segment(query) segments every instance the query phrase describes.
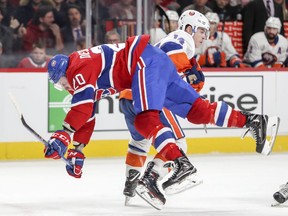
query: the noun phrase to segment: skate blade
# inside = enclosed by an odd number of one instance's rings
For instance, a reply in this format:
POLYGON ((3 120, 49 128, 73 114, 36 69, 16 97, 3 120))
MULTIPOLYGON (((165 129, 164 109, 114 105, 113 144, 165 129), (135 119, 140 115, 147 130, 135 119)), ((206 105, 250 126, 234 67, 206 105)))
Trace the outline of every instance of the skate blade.
POLYGON ((280 206, 280 203, 276 202, 274 203, 273 204, 272 202, 271 207, 276 207, 280 206))
POLYGON ((172 195, 180 193, 189 189, 197 186, 203 183, 203 180, 199 177, 194 174, 191 174, 191 175, 184 179, 180 182, 172 185, 168 187, 164 190, 166 195, 172 195))
POLYGON ((248 128, 242 133, 241 138, 241 139, 245 139, 244 138, 249 131, 249 128, 248 128))
POLYGON ((271 204, 271 207, 286 208, 288 208, 288 205, 283 203, 282 203, 275 202, 271 204))
POLYGON ((162 210, 164 203, 160 201, 161 200, 155 198, 151 198, 150 194, 149 196, 149 191, 146 187, 142 185, 138 185, 136 189, 136 194, 139 196, 149 204, 153 207, 158 210, 162 210))
POLYGON ((127 206, 131 205, 130 204, 131 197, 127 196, 125 196, 125 201, 124 205, 127 206))
POLYGON ((261 153, 261 154, 265 155, 269 155, 272 151, 277 135, 280 122, 280 118, 276 116, 272 117, 269 117, 268 124, 267 123, 266 140, 263 149, 261 153))

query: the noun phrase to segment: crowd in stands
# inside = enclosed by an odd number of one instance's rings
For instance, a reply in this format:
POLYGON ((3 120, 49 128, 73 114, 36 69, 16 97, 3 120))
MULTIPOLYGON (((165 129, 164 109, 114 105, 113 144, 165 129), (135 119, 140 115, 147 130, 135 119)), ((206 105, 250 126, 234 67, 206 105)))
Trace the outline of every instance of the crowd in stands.
MULTIPOLYGON (((288 0, 148 0, 156 6, 152 14, 148 15, 152 18, 151 27, 148 32, 151 36, 151 44, 154 44, 172 31, 177 29, 179 15, 187 10, 196 10, 206 15, 210 22, 211 28, 210 35, 201 48, 196 50, 196 57, 202 67, 287 67, 287 39, 284 35, 284 22, 288 20, 287 6, 288 0), (242 44, 243 54, 236 51, 232 44, 230 36, 224 31, 224 23, 231 21, 243 22, 242 31, 242 44)), ((0 0, 0 68, 8 68, 19 67, 23 68, 36 67, 46 67, 48 60, 56 53, 68 54, 86 47, 86 17, 85 12, 86 0, 0 0)), ((124 41, 126 37, 136 33, 136 17, 137 13, 136 0, 92 0, 92 20, 91 31, 92 37, 91 45, 96 45, 104 43, 116 43, 124 41)))

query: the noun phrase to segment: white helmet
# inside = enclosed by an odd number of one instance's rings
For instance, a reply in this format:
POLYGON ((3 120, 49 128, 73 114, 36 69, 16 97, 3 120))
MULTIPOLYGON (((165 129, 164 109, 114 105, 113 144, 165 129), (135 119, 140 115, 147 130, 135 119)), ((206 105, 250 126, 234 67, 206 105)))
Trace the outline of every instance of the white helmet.
POLYGON ((209 37, 209 33, 210 25, 208 19, 201 13, 195 10, 188 10, 184 12, 183 12, 180 17, 178 21, 178 29, 186 31, 185 30, 186 26, 188 25, 192 26, 193 31, 192 35, 192 37, 199 27, 205 29, 207 33, 206 33, 207 38, 209 37))
POLYGON ((264 31, 266 30, 266 27, 269 27, 278 29, 278 33, 280 33, 281 27, 281 22, 279 18, 275 17, 269 17, 266 22, 265 24, 264 31))
POLYGON ((165 11, 165 12, 168 17, 170 21, 178 21, 179 17, 178 13, 176 11, 172 10, 169 10, 165 11))
POLYGON ((216 23, 218 25, 220 21, 219 17, 217 13, 209 12, 205 14, 206 17, 209 21, 210 22, 216 23))

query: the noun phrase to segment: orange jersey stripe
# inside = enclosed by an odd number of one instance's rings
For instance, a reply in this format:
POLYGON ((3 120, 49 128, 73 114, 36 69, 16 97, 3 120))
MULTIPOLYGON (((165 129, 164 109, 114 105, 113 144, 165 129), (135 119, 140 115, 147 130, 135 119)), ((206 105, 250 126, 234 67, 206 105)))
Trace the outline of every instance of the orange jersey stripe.
POLYGON ((176 67, 177 71, 180 72, 184 72, 192 67, 190 62, 188 58, 187 59, 187 55, 183 52, 184 53, 177 53, 169 55, 170 58, 176 67))
POLYGON ((146 156, 143 156, 132 153, 128 151, 126 158, 126 164, 134 167, 143 167, 146 160, 146 156))
POLYGON ((183 134, 180 126, 172 114, 168 109, 164 108, 162 110, 166 118, 171 126, 171 127, 176 139, 179 139, 184 137, 184 134, 183 134))

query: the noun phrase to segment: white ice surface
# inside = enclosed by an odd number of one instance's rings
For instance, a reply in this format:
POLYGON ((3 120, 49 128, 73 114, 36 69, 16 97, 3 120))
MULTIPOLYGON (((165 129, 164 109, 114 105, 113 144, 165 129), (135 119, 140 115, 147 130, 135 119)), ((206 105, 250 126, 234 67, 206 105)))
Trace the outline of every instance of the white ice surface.
POLYGON ((124 207, 124 198, 122 194, 125 178, 125 158, 101 159, 86 159, 83 177, 79 179, 75 179, 67 175, 62 161, 46 160, 0 162, 0 215, 7 216, 13 215, 26 216, 85 216, 100 215, 105 216, 112 215, 119 216, 126 215, 163 216, 256 216, 288 216, 288 201, 281 207, 269 207, 273 201, 273 193, 277 191, 280 185, 288 182, 288 154, 272 154, 268 156, 254 154, 226 154, 190 155, 191 162, 197 167, 199 176, 203 177, 204 183, 183 193, 167 197, 167 203, 161 211, 152 208, 140 198, 136 197, 131 200, 131 206, 124 207))

